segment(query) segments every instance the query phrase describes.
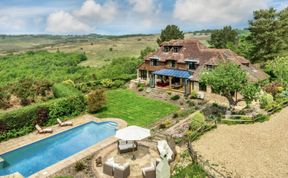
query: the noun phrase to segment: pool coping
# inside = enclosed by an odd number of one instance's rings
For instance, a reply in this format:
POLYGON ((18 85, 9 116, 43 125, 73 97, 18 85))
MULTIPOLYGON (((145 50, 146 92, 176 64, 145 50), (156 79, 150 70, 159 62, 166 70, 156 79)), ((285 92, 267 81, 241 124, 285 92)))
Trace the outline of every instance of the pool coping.
MULTIPOLYGON (((111 136, 107 138, 81 151, 62 160, 46 168, 41 170, 30 176, 28 177, 31 178, 38 178, 47 177, 74 163, 110 145, 114 143, 119 139, 115 138, 117 137, 111 136)), ((81 119, 81 117, 86 117, 86 121, 83 122, 79 124, 71 126, 72 127, 66 127, 58 132, 56 131, 52 134, 46 135, 43 137, 16 147, 14 148, 8 149, 4 152, 0 152, 0 156, 1 155, 27 145, 34 143, 61 133, 79 126, 87 123, 93 121, 97 123, 108 122, 115 122, 119 125, 117 125, 117 129, 119 129, 127 127, 127 122, 121 119, 115 118, 106 118, 100 119, 95 117, 91 115, 83 115, 85 116, 77 117, 81 119)), ((20 173, 17 172, 12 174, 4 176, 0 176, 0 178, 5 178, 14 177, 15 173, 18 177, 20 176, 25 177, 20 174, 20 173)), ((10 140, 6 141, 7 142, 10 140)))

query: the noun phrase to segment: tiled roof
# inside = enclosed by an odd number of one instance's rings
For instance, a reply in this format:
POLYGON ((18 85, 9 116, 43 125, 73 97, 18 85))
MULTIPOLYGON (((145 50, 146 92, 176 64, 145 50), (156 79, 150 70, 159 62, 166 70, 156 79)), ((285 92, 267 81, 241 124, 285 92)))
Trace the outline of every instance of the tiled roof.
MULTIPOLYGON (((160 61, 164 62, 172 59, 180 63, 185 63, 185 61, 193 59, 199 61, 199 66, 193 74, 193 80, 198 81, 199 79, 199 74, 205 65, 216 65, 222 62, 229 61, 239 65, 249 74, 248 78, 252 81, 257 81, 266 79, 268 76, 261 70, 255 68, 248 60, 243 57, 238 55, 232 51, 228 49, 218 49, 208 48, 200 43, 198 40, 189 39, 187 40, 170 40, 172 41, 162 43, 159 49, 153 53, 145 57, 145 60, 150 60, 150 58, 156 58, 160 61), (176 53, 171 50, 168 52, 164 52, 164 46, 181 46, 180 51, 176 53)), ((151 66, 148 64, 142 64, 139 69, 153 71, 159 70, 165 68, 164 66, 151 66)))

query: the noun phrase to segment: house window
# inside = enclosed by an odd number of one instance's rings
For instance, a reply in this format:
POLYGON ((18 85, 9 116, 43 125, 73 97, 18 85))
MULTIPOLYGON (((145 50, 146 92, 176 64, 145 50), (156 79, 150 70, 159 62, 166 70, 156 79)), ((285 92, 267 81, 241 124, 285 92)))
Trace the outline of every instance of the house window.
POLYGON ((150 65, 153 66, 157 66, 158 64, 158 60, 156 59, 151 59, 150 61, 150 65))
POLYGON ((213 65, 206 65, 206 68, 209 69, 213 69, 213 65))
POLYGON ((165 52, 169 52, 169 47, 168 46, 164 46, 163 52, 164 51, 165 52))
POLYGON ((194 62, 189 62, 188 65, 188 69, 191 70, 195 70, 196 68, 196 63, 194 62))
POLYGON ((180 47, 173 47, 173 51, 174 53, 178 53, 180 51, 180 47))
POLYGON ((175 68, 176 66, 176 62, 175 61, 171 61, 170 63, 170 67, 175 68))

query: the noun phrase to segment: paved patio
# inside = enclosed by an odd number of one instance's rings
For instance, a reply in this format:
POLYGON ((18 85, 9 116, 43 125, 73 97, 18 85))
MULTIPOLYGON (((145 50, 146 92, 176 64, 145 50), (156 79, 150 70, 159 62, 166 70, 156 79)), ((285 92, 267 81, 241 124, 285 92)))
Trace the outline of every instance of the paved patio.
MULTIPOLYGON (((91 115, 83 115, 70 120, 73 122, 73 126, 64 127, 60 127, 57 125, 52 126, 53 132, 52 134, 39 134, 35 131, 27 135, 21 137, 10 139, 6 141, 0 143, 0 155, 15 149, 26 145, 40 140, 51 136, 67 130, 85 123, 92 121, 100 122, 111 121, 118 123, 118 129, 122 128, 127 127, 127 123, 123 120, 115 118, 111 118, 99 119, 91 115)), ((114 137, 110 137, 80 152, 61 161, 35 174, 29 177, 40 177, 38 178, 46 177, 66 167, 67 166, 72 164, 79 160, 100 150, 116 142, 118 139, 114 137)))
POLYGON ((119 164, 123 164, 127 162, 129 162, 130 166, 130 174, 129 178, 142 178, 142 168, 151 166, 151 162, 156 161, 157 158, 160 158, 159 154, 156 147, 156 143, 152 142, 140 141, 138 146, 138 150, 134 152, 135 156, 136 156, 136 160, 131 159, 133 154, 132 152, 120 154, 117 149, 117 144, 113 144, 103 150, 98 152, 94 157, 92 161, 93 165, 92 165, 94 173, 95 173, 96 177, 107 178, 111 178, 113 177, 104 174, 103 171, 103 166, 99 167, 96 166, 96 161, 94 160, 100 156, 102 156, 103 165, 107 159, 113 157, 115 162, 119 164))

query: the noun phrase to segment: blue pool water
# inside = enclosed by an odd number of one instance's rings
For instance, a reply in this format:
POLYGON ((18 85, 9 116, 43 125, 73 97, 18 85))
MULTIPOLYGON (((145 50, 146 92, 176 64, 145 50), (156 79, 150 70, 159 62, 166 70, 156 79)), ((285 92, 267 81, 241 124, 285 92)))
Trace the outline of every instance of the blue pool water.
POLYGON ((4 164, 4 168, 0 168, 0 176, 11 174, 17 172, 21 173, 23 176, 27 177, 43 169, 80 151, 86 148, 95 144, 100 141, 105 139, 115 134, 117 124, 113 122, 109 122, 97 123, 93 121, 55 135, 47 138, 25 146, 4 154, 0 156, 5 160, 4 164))

